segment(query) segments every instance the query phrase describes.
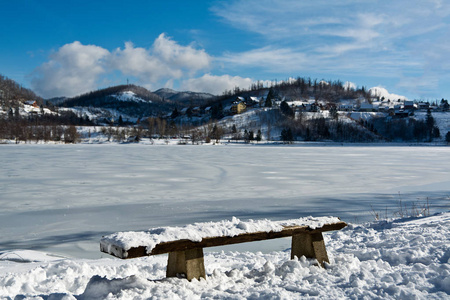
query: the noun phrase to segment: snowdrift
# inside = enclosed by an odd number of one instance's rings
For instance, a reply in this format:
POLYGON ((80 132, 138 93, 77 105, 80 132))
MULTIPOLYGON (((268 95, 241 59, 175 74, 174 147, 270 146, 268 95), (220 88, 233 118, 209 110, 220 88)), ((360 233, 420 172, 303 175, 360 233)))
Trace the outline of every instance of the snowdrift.
POLYGON ((269 254, 246 252, 214 252, 205 254, 207 279, 189 281, 175 278, 165 278, 166 255, 124 261, 110 258, 95 260, 66 259, 34 251, 14 251, 0 252, 0 298, 67 299, 195 299, 205 298, 236 299, 303 299, 314 298, 325 299, 360 298, 391 299, 450 299, 450 211, 428 217, 377 222, 360 225, 351 224, 343 230, 324 234, 330 258, 330 264, 324 269, 315 266, 314 262, 303 257, 298 260, 289 260, 289 251, 273 252, 269 254))

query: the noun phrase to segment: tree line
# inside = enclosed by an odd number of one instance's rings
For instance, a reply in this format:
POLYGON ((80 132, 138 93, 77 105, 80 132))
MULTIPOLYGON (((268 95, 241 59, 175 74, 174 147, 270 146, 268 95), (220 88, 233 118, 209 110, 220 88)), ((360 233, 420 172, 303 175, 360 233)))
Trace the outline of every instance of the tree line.
POLYGON ((215 101, 222 101, 227 98, 239 96, 244 93, 261 91, 264 90, 273 90, 276 94, 280 94, 289 99, 307 99, 312 98, 318 100, 324 100, 330 102, 336 102, 342 99, 354 99, 363 98, 371 101, 372 95, 365 86, 353 88, 350 85, 344 86, 343 82, 339 80, 329 81, 300 77, 296 77, 298 78, 281 81, 272 81, 267 85, 265 85, 260 81, 253 83, 248 89, 237 87, 231 90, 225 90, 221 96, 215 101))
POLYGON ((63 111, 58 114, 31 114, 25 117, 20 115, 20 110, 18 107, 14 110, 10 109, 7 115, 0 118, 0 139, 13 140, 17 143, 22 142, 46 142, 53 141, 57 142, 74 143, 78 142, 80 136, 76 129, 76 126, 88 126, 94 124, 86 117, 79 116, 70 111, 63 111))

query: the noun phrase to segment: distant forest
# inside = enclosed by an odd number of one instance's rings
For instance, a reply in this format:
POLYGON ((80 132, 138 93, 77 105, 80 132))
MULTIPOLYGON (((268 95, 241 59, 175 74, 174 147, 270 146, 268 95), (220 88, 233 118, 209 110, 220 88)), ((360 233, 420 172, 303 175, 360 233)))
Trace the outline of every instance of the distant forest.
POLYGON ((90 107, 114 109, 124 114, 128 115, 147 116, 156 115, 160 112, 168 113, 172 107, 169 103, 165 103, 161 97, 140 86, 132 85, 120 85, 118 86, 110 87, 80 95, 69 99, 59 104, 59 106, 66 107, 90 107), (138 101, 120 101, 114 96, 126 91, 130 91, 136 94, 136 96, 143 100, 148 102, 138 101))
POLYGON ((64 102, 62 106, 66 107, 83 106, 88 106, 101 107, 104 103, 108 103, 112 100, 108 100, 111 95, 118 94, 125 91, 129 91, 133 92, 138 95, 142 99, 151 102, 161 102, 162 100, 159 96, 153 93, 142 87, 134 85, 120 85, 116 86, 110 87, 87 93, 71 98, 64 102))
POLYGON ((22 102, 25 100, 36 100, 39 104, 43 104, 43 99, 35 94, 32 90, 23 87, 19 84, 13 80, 6 77, 0 74, 0 104, 4 107, 16 107, 19 101, 22 102))
POLYGON ((311 98, 318 100, 335 103, 343 99, 354 99, 363 98, 370 101, 373 95, 364 86, 356 89, 349 86, 345 87, 343 82, 339 80, 333 81, 329 81, 307 78, 297 77, 297 78, 278 82, 276 81, 271 83, 270 86, 264 86, 262 82, 260 81, 254 83, 247 89, 236 87, 232 90, 226 90, 218 100, 248 93, 272 89, 278 94, 282 95, 288 99, 306 99, 311 98))

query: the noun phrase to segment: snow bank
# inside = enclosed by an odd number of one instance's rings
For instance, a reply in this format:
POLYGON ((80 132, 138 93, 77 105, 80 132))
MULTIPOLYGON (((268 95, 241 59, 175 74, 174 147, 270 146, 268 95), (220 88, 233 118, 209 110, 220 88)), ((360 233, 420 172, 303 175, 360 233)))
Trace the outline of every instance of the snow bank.
POLYGON ((208 222, 191 224, 181 227, 165 227, 153 228, 146 231, 120 232, 109 235, 102 238, 101 242, 107 245, 115 245, 125 250, 136 247, 143 246, 147 247, 147 253, 151 253, 155 246, 160 243, 187 239, 195 242, 199 242, 204 238, 224 236, 229 236, 231 237, 246 233, 265 232, 280 232, 286 226, 308 226, 312 229, 321 227, 325 224, 338 223, 341 219, 334 217, 310 217, 301 218, 284 221, 256 220, 242 221, 235 217, 230 220, 225 220, 218 222, 208 222))
POLYGON ((289 251, 281 251, 268 254, 245 252, 206 253, 205 260, 207 278, 190 282, 183 279, 165 278, 166 255, 154 256, 130 260, 107 259, 93 260, 66 260, 51 262, 20 263, 9 261, 0 261, 0 298, 4 298, 63 299, 208 299, 311 299, 450 299, 450 212, 428 217, 371 223, 363 225, 350 225, 342 230, 324 234, 331 263, 325 269, 315 266, 313 261, 303 257, 298 260, 289 260, 289 251))

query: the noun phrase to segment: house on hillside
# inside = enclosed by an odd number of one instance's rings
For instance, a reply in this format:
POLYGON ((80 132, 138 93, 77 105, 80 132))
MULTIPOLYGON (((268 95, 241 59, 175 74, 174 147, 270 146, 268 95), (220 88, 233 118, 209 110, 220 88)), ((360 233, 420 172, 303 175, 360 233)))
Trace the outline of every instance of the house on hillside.
POLYGON ((200 117, 201 115, 201 111, 200 107, 196 107, 192 108, 192 115, 195 116, 200 117))
POLYGON ((411 112, 410 111, 401 109, 402 110, 395 110, 394 112, 394 116, 398 118, 405 118, 411 115, 411 112))
POLYGON ((313 100, 309 100, 305 102, 300 101, 296 101, 292 102, 291 106, 295 111, 304 112, 320 112, 321 110, 321 106, 317 101, 313 100))
POLYGON ((354 107, 352 104, 343 104, 339 105, 339 111, 353 111, 354 107))
POLYGON ((362 103, 359 109, 360 112, 371 112, 375 111, 374 106, 372 104, 368 103, 362 103))
POLYGON ((258 105, 261 106, 262 99, 258 98, 259 97, 250 96, 250 98, 249 96, 245 102, 246 106, 249 107, 253 107, 258 105))
POLYGON ((442 111, 449 111, 450 109, 450 104, 449 106, 448 100, 446 100, 442 99, 440 104, 439 107, 442 111))
POLYGON ((186 108, 183 108, 180 112, 181 115, 186 115, 189 108, 188 107, 184 107, 186 108))
POLYGON ((430 107, 430 103, 426 102, 421 102, 417 103, 417 108, 421 110, 426 110, 430 107))
POLYGON ((35 108, 39 108, 39 106, 35 100, 31 100, 23 102, 27 105, 32 106, 35 108))
POLYGON ((406 110, 412 110, 416 107, 414 107, 414 102, 412 101, 404 101, 403 109, 406 110))
POLYGON ((234 101, 231 107, 231 112, 234 114, 239 114, 243 113, 246 109, 246 105, 245 105, 244 101, 234 101))

